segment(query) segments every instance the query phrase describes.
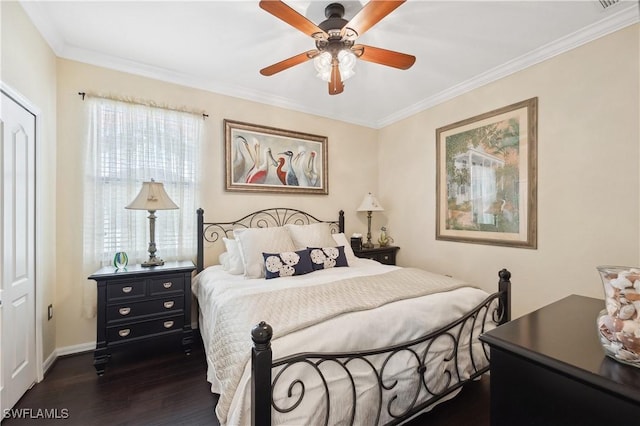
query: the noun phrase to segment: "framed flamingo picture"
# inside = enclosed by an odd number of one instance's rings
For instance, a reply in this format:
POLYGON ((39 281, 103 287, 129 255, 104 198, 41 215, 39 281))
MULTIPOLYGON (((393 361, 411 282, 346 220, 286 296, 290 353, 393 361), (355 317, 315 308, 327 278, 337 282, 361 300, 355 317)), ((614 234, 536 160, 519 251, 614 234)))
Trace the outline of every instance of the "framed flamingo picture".
POLYGON ((286 192, 328 195, 327 137, 228 120, 224 120, 225 133, 226 191, 281 192, 286 192))

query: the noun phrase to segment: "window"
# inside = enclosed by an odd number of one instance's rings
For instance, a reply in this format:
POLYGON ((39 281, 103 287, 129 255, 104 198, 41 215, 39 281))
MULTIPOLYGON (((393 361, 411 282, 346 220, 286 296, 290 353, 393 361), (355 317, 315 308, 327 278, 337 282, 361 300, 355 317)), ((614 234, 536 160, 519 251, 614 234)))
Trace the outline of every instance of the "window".
POLYGON ((199 164, 202 134, 202 117, 195 114, 89 96, 87 100, 88 114, 88 133, 85 164, 84 207, 84 240, 86 261, 93 264, 108 265, 117 251, 127 251, 130 263, 140 263, 148 258, 149 227, 148 212, 124 209, 140 191, 143 181, 155 180, 162 183, 171 199, 179 206, 179 210, 167 210, 157 211, 155 238, 158 249, 157 256, 167 261, 194 258, 196 249, 195 211, 198 206, 199 164))

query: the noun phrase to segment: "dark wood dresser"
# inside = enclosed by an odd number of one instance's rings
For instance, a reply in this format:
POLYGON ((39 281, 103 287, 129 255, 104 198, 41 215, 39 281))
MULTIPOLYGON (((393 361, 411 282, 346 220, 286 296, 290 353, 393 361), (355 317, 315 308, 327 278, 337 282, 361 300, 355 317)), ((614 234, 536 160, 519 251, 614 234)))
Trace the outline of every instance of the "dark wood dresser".
POLYGON ((384 264, 391 265, 396 265, 396 254, 400 247, 394 246, 389 246, 381 247, 377 245, 372 248, 368 248, 354 249, 354 253, 357 257, 364 258, 372 259, 384 264))
POLYGON ((491 424, 495 426, 530 425, 550 426, 557 425, 640 425, 640 369, 620 363, 606 356, 598 340, 596 322, 597 313, 604 308, 604 300, 572 295, 483 334, 480 339, 490 345, 491 424))
POLYGON ((119 271, 112 267, 103 267, 88 278, 97 281, 97 340, 94 355, 94 366, 99 375, 103 375, 112 349, 132 345, 141 345, 150 339, 182 334, 182 346, 186 353, 190 352, 193 339, 193 332, 191 326, 191 276, 195 266, 190 261, 168 262, 163 266, 145 267, 133 265, 119 271))

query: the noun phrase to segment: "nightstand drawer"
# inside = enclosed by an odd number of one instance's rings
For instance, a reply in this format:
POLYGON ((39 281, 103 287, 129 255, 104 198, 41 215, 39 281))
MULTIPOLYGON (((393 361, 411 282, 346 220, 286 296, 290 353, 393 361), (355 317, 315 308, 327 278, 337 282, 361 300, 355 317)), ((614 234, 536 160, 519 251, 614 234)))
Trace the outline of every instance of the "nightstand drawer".
POLYGON ((169 297, 155 300, 129 303, 120 303, 116 305, 109 306, 107 309, 107 322, 132 319, 138 317, 159 314, 163 314, 181 310, 184 305, 184 298, 181 296, 177 297, 169 297))
POLYGON ((185 353, 190 353, 193 340, 193 332, 191 326, 191 278, 195 267, 191 261, 180 261, 152 267, 145 267, 141 265, 131 265, 124 269, 116 269, 112 266, 105 266, 90 276, 97 284, 96 347, 94 354, 94 366, 98 375, 104 374, 106 365, 110 359, 112 351, 146 345, 148 340, 169 338, 180 335, 185 353))
POLYGON ((373 248, 363 248, 359 250, 354 250, 354 254, 358 257, 371 259, 379 262, 383 264, 392 265, 396 265, 396 254, 400 247, 394 246, 386 246, 384 247, 376 246, 373 248))
POLYGON ((181 332, 184 322, 183 316, 179 315, 152 320, 118 326, 108 327, 107 332, 108 342, 121 342, 138 338, 146 337, 180 330, 181 332))
POLYGON ((169 294, 181 294, 184 290, 184 280, 182 275, 167 275, 167 276, 156 278, 150 279, 150 295, 153 296, 169 294))
POLYGON ((146 292, 146 281, 130 281, 124 280, 122 281, 117 281, 110 283, 107 287, 107 300, 110 302, 116 300, 133 299, 143 297, 146 292))

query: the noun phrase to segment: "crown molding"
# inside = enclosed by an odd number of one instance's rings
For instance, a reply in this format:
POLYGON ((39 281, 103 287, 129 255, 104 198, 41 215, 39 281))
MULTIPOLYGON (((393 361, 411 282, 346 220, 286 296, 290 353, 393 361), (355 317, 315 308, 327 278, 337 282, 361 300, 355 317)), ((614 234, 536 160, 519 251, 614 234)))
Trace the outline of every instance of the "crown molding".
POLYGON ((619 30, 640 22, 640 8, 636 5, 617 11, 597 22, 512 60, 498 66, 452 87, 427 98, 415 104, 388 116, 375 123, 375 128, 382 128, 438 105, 461 95, 561 54, 619 30))
POLYGON ((38 30, 57 56, 63 58, 154 79, 272 106, 301 112, 371 128, 380 129, 468 92, 505 77, 626 27, 640 22, 640 8, 634 0, 633 5, 608 14, 605 18, 597 22, 512 60, 438 93, 408 107, 380 119, 364 120, 342 114, 336 114, 292 101, 287 98, 249 89, 240 86, 222 84, 188 74, 107 55, 67 45, 56 29, 47 18, 39 2, 20 0, 21 5, 38 30))
POLYGON ((20 0, 19 3, 29 18, 56 55, 60 57, 60 53, 64 48, 66 44, 56 28, 47 17, 47 16, 40 3, 32 1, 20 0))

